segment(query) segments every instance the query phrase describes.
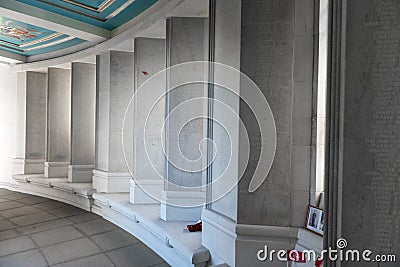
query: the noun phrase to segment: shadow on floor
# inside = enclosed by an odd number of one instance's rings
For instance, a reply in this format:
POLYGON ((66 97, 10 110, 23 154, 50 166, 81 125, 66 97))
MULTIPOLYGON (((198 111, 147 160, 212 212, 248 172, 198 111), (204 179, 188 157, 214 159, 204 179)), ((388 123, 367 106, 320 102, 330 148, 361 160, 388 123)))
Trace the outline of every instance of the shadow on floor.
POLYGON ((144 267, 153 266, 162 267, 169 266, 155 253, 137 239, 118 227, 96 215, 64 203, 36 196, 0 189, 0 267, 42 267, 46 266, 69 267, 144 267))

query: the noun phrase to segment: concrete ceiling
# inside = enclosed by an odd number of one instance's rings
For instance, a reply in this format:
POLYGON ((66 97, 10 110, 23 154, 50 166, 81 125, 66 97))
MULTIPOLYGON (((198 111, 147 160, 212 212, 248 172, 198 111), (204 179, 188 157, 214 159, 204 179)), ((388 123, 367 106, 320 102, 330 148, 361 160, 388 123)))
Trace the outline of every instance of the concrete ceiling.
POLYGON ((0 49, 13 53, 25 56, 30 56, 49 52, 62 49, 71 46, 79 44, 86 41, 70 35, 40 27, 2 16, 0 16, 0 49))
POLYGON ((138 15, 156 2, 158 0, 38 0, 34 1, 30 0, 16 0, 16 1, 27 5, 31 7, 37 8, 89 24, 98 27, 108 30, 112 30, 120 26, 138 15))
MULTIPOLYGON (((0 0, 0 16, 6 17, 22 24, 26 24, 33 28, 40 28, 42 32, 49 35, 57 33, 76 38, 76 43, 65 48, 55 49, 49 47, 47 51, 41 50, 42 53, 26 54, 13 52, 0 48, 0 62, 7 62, 12 65, 12 69, 15 71, 44 69, 49 66, 63 66, 64 63, 79 61, 83 58, 92 57, 107 50, 133 51, 133 39, 137 37, 158 38, 165 38, 166 32, 165 18, 172 17, 208 17, 208 0, 150 0, 153 4, 146 10, 140 14, 132 13, 132 19, 125 23, 123 19, 118 22, 122 25, 106 26, 95 23, 89 23, 88 19, 75 20, 61 12, 54 13, 38 7, 35 3, 45 4, 45 0, 10 0, 4 1, 0 0), (2 59, 10 59, 8 61, 2 59)), ((88 10, 103 7, 101 12, 112 7, 107 1, 95 0, 75 0, 75 5, 88 10)), ((70 0, 46 0, 67 6, 72 4, 70 0)), ((115 5, 122 2, 112 1, 115 5)), ((115 17, 122 16, 122 11, 115 17)), ((137 4, 143 0, 135 0, 137 4)), ((36 36, 37 40, 44 36, 36 36)), ((57 7, 52 4, 52 8, 57 7)))
POLYGON ((28 62, 27 58, 31 57, 45 59, 47 54, 51 57, 55 51, 73 51, 73 47, 81 48, 91 46, 104 41, 111 37, 111 31, 116 28, 133 19, 155 3, 158 0, 34 0, 8 0, 6 1, 0 1, 0 57, 7 58, 11 60, 10 62, 28 62))

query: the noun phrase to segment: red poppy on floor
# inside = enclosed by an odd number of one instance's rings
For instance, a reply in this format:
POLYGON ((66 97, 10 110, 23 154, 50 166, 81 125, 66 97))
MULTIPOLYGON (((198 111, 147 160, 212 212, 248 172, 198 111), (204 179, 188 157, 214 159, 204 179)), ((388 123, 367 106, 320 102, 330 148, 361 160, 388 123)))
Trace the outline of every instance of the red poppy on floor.
POLYGON ((202 221, 200 221, 195 224, 187 225, 187 230, 188 228, 189 232, 193 232, 202 231, 202 221))
POLYGON ((318 258, 315 263, 315 266, 317 267, 321 267, 323 263, 323 260, 319 258, 318 258))

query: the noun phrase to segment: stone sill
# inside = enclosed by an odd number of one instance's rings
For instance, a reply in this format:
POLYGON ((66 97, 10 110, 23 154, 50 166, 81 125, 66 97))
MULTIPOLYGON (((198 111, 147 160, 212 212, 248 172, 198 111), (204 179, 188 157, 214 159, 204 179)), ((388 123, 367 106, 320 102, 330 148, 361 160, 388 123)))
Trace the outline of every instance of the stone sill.
POLYGON ((209 252, 206 248, 202 247, 202 232, 191 233, 187 231, 186 225, 194 222, 167 222, 160 219, 160 204, 138 204, 134 205, 129 202, 129 193, 97 193, 93 195, 94 201, 94 207, 93 212, 98 213, 106 219, 118 225, 138 238, 167 261, 171 266, 205 266, 210 258, 209 252))
POLYGON ((323 249, 323 237, 306 229, 299 229, 298 236, 297 247, 302 249, 313 250, 318 254, 320 254, 323 249))
POLYGON ((10 190, 39 196, 63 202, 85 210, 90 211, 93 202, 92 195, 95 192, 92 188, 92 183, 68 183, 67 178, 46 178, 41 174, 34 174, 32 175, 14 175, 13 179, 18 182, 18 186, 16 187, 9 188, 10 190))
POLYGON ((173 266, 195 266, 197 267, 206 266, 210 258, 210 254, 208 250, 202 246, 202 232, 191 233, 187 231, 186 225, 194 222, 167 222, 160 219, 160 204, 150 204, 134 205, 129 202, 129 193, 95 193, 91 183, 68 183, 67 178, 46 178, 39 174, 33 175, 14 175, 13 178, 19 185, 10 189, 12 190, 48 198, 67 203, 86 210, 91 211, 101 216, 124 229, 139 239, 162 257, 173 266))

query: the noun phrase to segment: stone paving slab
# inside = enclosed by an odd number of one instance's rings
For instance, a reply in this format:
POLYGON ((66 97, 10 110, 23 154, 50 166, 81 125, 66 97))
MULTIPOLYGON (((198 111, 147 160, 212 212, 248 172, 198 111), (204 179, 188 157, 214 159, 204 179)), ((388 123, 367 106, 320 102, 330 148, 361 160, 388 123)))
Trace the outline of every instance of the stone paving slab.
POLYGON ((19 226, 24 226, 37 223, 53 220, 58 218, 57 217, 48 213, 44 212, 39 212, 33 214, 16 217, 10 219, 10 221, 19 226))
POLYGON ((47 202, 50 200, 42 197, 36 196, 31 196, 26 198, 20 199, 17 201, 25 204, 33 205, 31 204, 36 204, 40 203, 47 202))
POLYGON ((22 227, 17 228, 17 231, 23 235, 25 235, 39 232, 57 228, 69 225, 73 224, 72 223, 72 222, 64 218, 62 219, 58 219, 44 222, 30 225, 22 227))
POLYGON ((6 200, 8 201, 6 202, 1 202, 0 205, 0 211, 12 209, 19 207, 22 207, 26 205, 24 204, 19 202, 13 201, 6 200))
POLYGON ((15 225, 13 223, 6 219, 0 219, 0 231, 10 230, 11 229, 15 228, 15 225))
POLYGON ((87 212, 79 208, 72 206, 66 206, 68 207, 63 207, 46 211, 49 213, 58 217, 59 218, 63 218, 67 217, 82 214, 87 212))
POLYGON ((147 250, 143 248, 144 244, 138 244, 122 248, 106 253, 106 254, 111 260, 113 262, 118 266, 130 267, 145 266, 151 266, 164 262, 160 257, 154 257, 154 255, 147 250))
POLYGON ((84 213, 82 214, 68 217, 68 221, 69 220, 74 223, 77 224, 77 223, 81 223, 93 220, 100 219, 101 217, 96 214, 92 213, 84 213))
POLYGON ((116 228, 116 226, 109 222, 101 218, 96 220, 82 223, 75 225, 75 227, 86 235, 88 235, 88 236, 97 234, 105 232, 112 230, 116 228))
POLYGON ((23 206, 21 207, 15 208, 6 210, 1 213, 1 216, 4 218, 10 218, 17 217, 25 215, 37 213, 42 211, 41 210, 34 207, 28 206, 23 206))
POLYGON ((92 236, 91 239, 93 241, 100 247, 102 251, 107 251, 115 249, 134 244, 136 244, 140 243, 140 241, 128 233, 120 229, 115 229, 115 230, 92 236))
POLYGON ((0 267, 47 267, 51 266, 64 267, 164 267, 169 266, 156 254, 134 237, 115 225, 105 220, 99 216, 61 202, 6 190, 0 189, 0 205, 0 267))
POLYGON ((11 200, 17 200, 30 197, 30 195, 17 192, 15 192, 11 194, 8 194, 1 196, 1 198, 11 200))
POLYGON ((20 252, 30 250, 36 248, 36 246, 32 240, 28 237, 26 236, 22 236, 24 237, 19 237, 2 241, 0 241, 0 257, 3 256, 20 252))
POLYGON ((15 193, 14 192, 6 189, 1 188, 0 191, 0 196, 11 194, 15 193))
POLYGON ((49 266, 46 261, 39 249, 35 249, 37 250, 32 250, 15 254, 10 255, 3 257, 0 258, 0 266, 5 267, 17 267, 15 266, 22 267, 45 267, 49 266))
POLYGON ((100 254, 96 255, 80 259, 56 265, 53 266, 55 267, 80 267, 78 266, 87 267, 114 267, 113 263, 103 254, 100 254))
POLYGON ((42 247, 51 245, 84 237, 81 233, 72 226, 67 226, 59 228, 58 228, 45 231, 36 233, 31 235, 30 236, 38 246, 42 247))
POLYGON ((20 236, 20 235, 16 230, 12 229, 11 230, 1 231, 0 234, 0 241, 1 241, 13 238, 20 236))
POLYGON ((47 211, 63 207, 68 207, 69 205, 62 202, 51 200, 53 201, 50 201, 39 203, 31 206, 38 208, 42 210, 47 211))
POLYGON ((62 263, 93 255, 99 253, 100 249, 88 238, 84 237, 84 238, 74 240, 65 242, 58 244, 42 248, 41 249, 48 263, 51 265, 62 263))

